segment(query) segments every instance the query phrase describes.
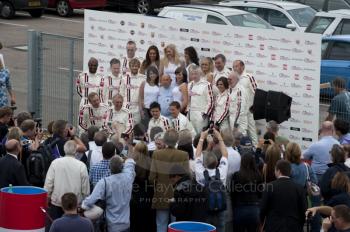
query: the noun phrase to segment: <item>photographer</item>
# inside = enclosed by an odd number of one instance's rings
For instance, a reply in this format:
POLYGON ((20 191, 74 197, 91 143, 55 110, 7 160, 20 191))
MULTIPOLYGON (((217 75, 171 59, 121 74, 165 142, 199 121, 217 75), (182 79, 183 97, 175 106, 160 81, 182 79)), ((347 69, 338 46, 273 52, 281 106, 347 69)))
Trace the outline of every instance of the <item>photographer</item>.
POLYGON ((28 119, 21 123, 20 129, 22 130, 21 142, 22 148, 22 155, 21 160, 22 164, 26 167, 26 162, 32 151, 36 151, 39 147, 43 136, 43 133, 41 128, 36 127, 34 120, 28 119))

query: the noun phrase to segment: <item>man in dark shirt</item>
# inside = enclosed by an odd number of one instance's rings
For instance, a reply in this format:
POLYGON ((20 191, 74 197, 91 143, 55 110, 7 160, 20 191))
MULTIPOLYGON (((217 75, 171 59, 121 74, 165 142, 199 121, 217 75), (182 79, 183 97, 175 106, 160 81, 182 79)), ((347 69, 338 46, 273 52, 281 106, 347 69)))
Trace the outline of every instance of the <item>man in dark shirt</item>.
POLYGON ((5 145, 4 147, 6 140, 6 136, 8 133, 8 124, 11 120, 13 116, 13 110, 9 107, 3 107, 1 108, 0 109, 0 156, 4 155, 6 154, 5 145))
POLYGON ((336 95, 332 100, 328 111, 329 113, 325 121, 333 121, 335 115, 337 119, 340 119, 347 122, 349 122, 350 120, 350 92, 347 91, 346 86, 346 81, 342 78, 337 78, 332 81, 334 91, 336 95))
POLYGON ((77 196, 73 193, 66 193, 61 197, 62 207, 64 211, 64 215, 60 218, 55 220, 52 225, 50 229, 50 232, 66 232, 70 231, 79 232, 93 232, 94 230, 92 222, 89 219, 79 216, 77 212, 77 203, 78 205, 77 196))

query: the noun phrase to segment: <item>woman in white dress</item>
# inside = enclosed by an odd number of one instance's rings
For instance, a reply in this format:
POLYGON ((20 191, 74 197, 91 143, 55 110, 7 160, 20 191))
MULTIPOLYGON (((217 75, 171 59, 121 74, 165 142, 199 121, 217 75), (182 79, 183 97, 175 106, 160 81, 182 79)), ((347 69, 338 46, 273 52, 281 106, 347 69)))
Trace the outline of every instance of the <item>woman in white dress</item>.
POLYGON ((172 91, 173 95, 173 100, 179 102, 181 106, 181 113, 185 114, 186 112, 187 107, 188 103, 188 96, 187 77, 187 73, 185 69, 181 67, 179 67, 175 70, 176 80, 176 85, 173 89, 172 91))
POLYGON ((140 109, 143 109, 141 113, 142 124, 147 128, 148 124, 149 121, 151 117, 150 112, 150 104, 157 101, 159 93, 159 85, 158 87, 159 79, 159 74, 158 69, 154 66, 149 66, 147 69, 146 81, 145 81, 141 84, 140 89, 139 99, 140 109))
POLYGON ((161 60, 159 72, 161 78, 164 74, 166 74, 170 76, 172 80, 171 87, 175 87, 176 83, 176 81, 175 70, 179 67, 184 67, 184 62, 180 60, 180 57, 175 45, 173 44, 168 44, 164 49, 164 58, 161 60))

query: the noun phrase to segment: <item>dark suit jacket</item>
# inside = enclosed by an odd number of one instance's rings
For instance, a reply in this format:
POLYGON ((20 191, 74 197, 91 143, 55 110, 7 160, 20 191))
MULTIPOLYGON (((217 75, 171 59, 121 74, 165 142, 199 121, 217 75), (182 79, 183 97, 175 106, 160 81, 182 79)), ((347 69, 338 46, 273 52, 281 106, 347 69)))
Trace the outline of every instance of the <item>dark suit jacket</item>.
POLYGON ((305 216, 305 212, 307 208, 307 203, 306 194, 304 188, 295 183, 289 178, 284 178, 282 177, 268 184, 267 185, 262 198, 261 205, 261 209, 260 216, 263 223, 265 218, 265 232, 296 232, 303 231, 303 228, 305 216))
POLYGON ((154 195, 152 204, 152 208, 157 209, 169 209, 169 199, 173 198, 173 187, 169 179, 169 172, 172 166, 176 164, 183 166, 186 171, 189 172, 189 157, 186 152, 175 149, 169 148, 155 151, 152 156, 150 175, 149 176, 150 184, 154 184, 154 195))
POLYGON ((29 185, 27 181, 27 180, 24 167, 21 162, 12 156, 8 154, 6 155, 0 159, 0 188, 7 187, 11 184, 14 186, 18 186, 29 185))

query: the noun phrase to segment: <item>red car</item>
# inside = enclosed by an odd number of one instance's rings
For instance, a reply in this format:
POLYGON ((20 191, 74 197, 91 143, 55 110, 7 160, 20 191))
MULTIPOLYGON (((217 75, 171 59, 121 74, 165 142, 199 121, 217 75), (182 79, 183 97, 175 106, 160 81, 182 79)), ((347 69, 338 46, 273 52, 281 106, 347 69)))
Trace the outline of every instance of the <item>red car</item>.
POLYGON ((90 8, 104 8, 106 5, 106 0, 49 0, 48 3, 48 8, 55 8, 58 14, 63 17, 67 17, 73 14, 73 9, 90 8))

